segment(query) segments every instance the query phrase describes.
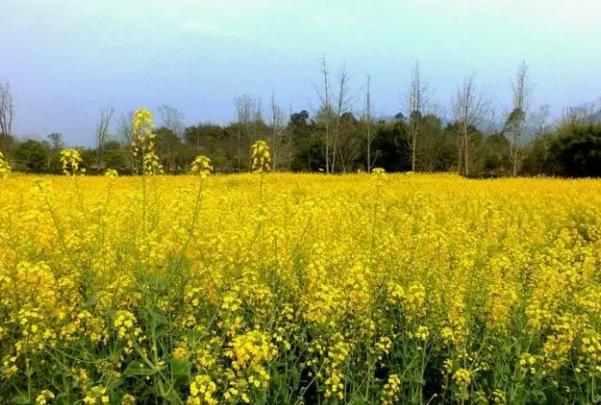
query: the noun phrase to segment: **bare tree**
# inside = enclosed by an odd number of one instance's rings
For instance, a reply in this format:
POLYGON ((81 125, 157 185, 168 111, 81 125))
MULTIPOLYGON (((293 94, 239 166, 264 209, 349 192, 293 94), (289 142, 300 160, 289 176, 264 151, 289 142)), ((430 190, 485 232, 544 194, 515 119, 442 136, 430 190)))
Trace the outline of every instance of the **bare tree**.
POLYGON ((133 137, 132 122, 134 113, 131 111, 121 115, 118 120, 117 130, 118 134, 122 141, 123 145, 127 148, 128 152, 128 158, 130 167, 134 167, 135 161, 133 154, 132 146, 133 137))
POLYGON ((159 114, 161 118, 161 125, 166 128, 172 131, 177 137, 181 138, 184 130, 184 126, 183 122, 184 118, 183 114, 175 108, 168 105, 162 105, 158 107, 159 114))
POLYGON ((454 120, 458 130, 458 165, 457 169, 459 174, 470 175, 470 157, 471 138, 473 130, 483 123, 488 107, 484 97, 477 90, 475 83, 474 74, 467 76, 459 88, 452 104, 452 112, 454 120))
POLYGON ((130 145, 133 140, 132 121, 134 113, 130 111, 131 112, 124 113, 119 117, 117 127, 117 132, 121 139, 123 144, 126 146, 130 145))
POLYGON ((593 102, 585 103, 575 106, 568 107, 564 109, 563 114, 560 120, 560 125, 569 125, 578 123, 591 124, 594 122, 595 114, 601 111, 601 99, 597 102, 593 102))
POLYGON ((12 126, 15 114, 14 109, 14 104, 12 94, 10 89, 10 85, 7 81, 4 85, 0 81, 0 150, 7 151, 9 147, 12 137, 12 126))
POLYGON ((448 146, 448 139, 445 135, 442 121, 440 117, 446 116, 446 113, 443 107, 434 103, 429 103, 427 109, 427 113, 424 113, 420 122, 420 136, 417 148, 419 159, 417 166, 421 170, 428 172, 442 169, 441 162, 443 158, 445 151, 448 146))
POLYGON ((54 151, 58 151, 60 149, 64 147, 64 142, 62 134, 58 133, 52 133, 47 136, 47 137, 51 144, 54 151))
POLYGON ((323 80, 323 87, 318 93, 321 103, 321 109, 324 115, 325 133, 325 157, 326 173, 330 173, 331 169, 330 155, 331 133, 332 109, 330 96, 331 92, 330 87, 329 73, 325 57, 322 55, 320 62, 320 69, 323 80))
POLYGON ((237 126, 236 135, 236 152, 237 168, 240 172, 242 168, 242 158, 243 150, 249 151, 251 142, 257 137, 257 126, 262 122, 261 101, 247 95, 243 95, 234 99, 236 114, 236 122, 237 126))
POLYGON ((373 115, 371 95, 371 79, 368 74, 366 84, 366 99, 364 115, 365 128, 366 144, 366 171, 370 174, 373 164, 371 150, 374 135, 373 130, 373 115))
POLYGON ((420 136, 421 123, 424 113, 426 101, 425 94, 427 90, 427 85, 422 82, 420 73, 419 62, 416 62, 411 75, 410 85, 407 96, 410 138, 409 139, 411 154, 411 169, 414 173, 417 168, 417 163, 418 139, 420 136))
POLYGON ((348 111, 341 114, 337 139, 339 145, 337 154, 340 165, 340 170, 345 173, 352 169, 353 169, 353 163, 357 161, 360 156, 361 147, 364 141, 364 135, 363 130, 360 124, 357 120, 352 112, 348 111))
POLYGON ((523 155, 523 138, 526 128, 526 120, 528 112, 531 87, 528 70, 528 65, 523 61, 519 66, 514 80, 512 83, 513 96, 512 105, 512 109, 507 118, 503 129, 503 133, 507 139, 509 157, 512 167, 512 175, 517 176, 523 155))
POLYGON ((271 119, 272 151, 272 167, 273 171, 276 171, 280 162, 282 146, 283 141, 282 136, 284 129, 285 124, 284 119, 284 112, 276 103, 275 99, 275 95, 276 94, 272 93, 271 100, 271 112, 272 114, 271 119))
POLYGON ((96 129, 96 147, 97 145, 96 154, 96 168, 97 172, 101 171, 102 162, 104 147, 104 145, 108 137, 109 132, 109 128, 112 118, 114 110, 108 107, 100 109, 100 117, 96 129))
POLYGON ((550 106, 546 104, 541 106, 537 110, 530 113, 527 120, 529 133, 534 136, 537 136, 546 132, 551 129, 550 128, 549 120, 550 116, 550 106))
POLYGON ((345 113, 351 109, 351 101, 349 91, 349 77, 344 66, 342 66, 337 81, 337 91, 335 95, 335 109, 334 113, 335 119, 334 128, 332 136, 332 152, 330 169, 332 173, 336 171, 336 163, 339 159, 343 170, 341 171, 346 171, 345 162, 348 160, 346 155, 339 156, 340 153, 351 152, 347 144, 342 146, 341 139, 345 134, 343 133, 344 129, 343 121, 345 113))
POLYGON ((343 172, 345 169, 345 163, 349 156, 346 152, 351 152, 347 145, 342 145, 341 140, 345 126, 343 122, 343 115, 350 110, 350 101, 348 84, 349 78, 344 66, 341 69, 336 81, 334 91, 331 87, 330 74, 324 55, 320 61, 320 68, 323 79, 323 87, 317 90, 320 100, 320 109, 323 116, 325 127, 325 157, 326 173, 332 173, 336 171, 337 164, 340 163, 343 172), (343 148, 343 152, 344 156, 339 155, 343 148))
POLYGON ((169 171, 173 171, 176 167, 176 156, 179 142, 183 136, 184 128, 183 122, 184 118, 183 114, 175 108, 168 105, 162 105, 158 107, 159 114, 161 118, 161 127, 169 131, 159 131, 160 135, 158 141, 167 161, 166 165, 169 171))
POLYGON ((262 111, 261 100, 247 95, 243 95, 236 98, 234 102, 236 110, 236 122, 250 125, 254 123, 261 122, 263 119, 262 111))

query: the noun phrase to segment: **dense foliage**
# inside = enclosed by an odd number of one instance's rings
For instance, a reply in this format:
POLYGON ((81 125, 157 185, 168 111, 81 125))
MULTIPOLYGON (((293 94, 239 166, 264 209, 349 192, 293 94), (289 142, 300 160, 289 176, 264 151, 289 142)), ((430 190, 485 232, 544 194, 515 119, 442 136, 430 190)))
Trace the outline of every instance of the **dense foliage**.
MULTIPOLYGON (((155 128, 157 154, 166 173, 185 173, 190 163, 199 154, 211 155, 217 172, 245 172, 250 170, 250 145, 258 139, 266 139, 274 153, 275 171, 314 172, 326 170, 324 124, 323 116, 310 117, 307 111, 291 114, 287 124, 274 134, 274 128, 261 119, 251 122, 235 122, 225 126, 202 124, 188 127, 179 135, 167 127, 155 128)), ((520 155, 518 174, 580 177, 601 176, 601 124, 590 122, 565 123, 533 133, 519 145, 520 155)), ((432 114, 412 119, 420 119, 420 131, 416 154, 416 171, 423 172, 457 171, 459 129, 456 123, 446 123, 438 116, 432 114)), ((372 167, 383 167, 388 172, 411 171, 410 125, 411 121, 400 115, 392 119, 373 122, 373 138, 370 143, 372 167)), ((511 176, 510 145, 507 134, 501 130, 482 131, 471 127, 470 176, 511 176)), ((367 142, 365 138, 366 122, 348 113, 342 117, 339 132, 340 144, 335 172, 366 171, 367 142)), ((24 142, 14 141, 6 154, 17 170, 33 172, 60 173, 58 158, 61 143, 28 140, 24 142)), ((101 173, 108 168, 118 170, 122 175, 136 172, 131 141, 108 140, 103 146, 101 167, 97 165, 97 149, 79 148, 89 174, 101 173)))

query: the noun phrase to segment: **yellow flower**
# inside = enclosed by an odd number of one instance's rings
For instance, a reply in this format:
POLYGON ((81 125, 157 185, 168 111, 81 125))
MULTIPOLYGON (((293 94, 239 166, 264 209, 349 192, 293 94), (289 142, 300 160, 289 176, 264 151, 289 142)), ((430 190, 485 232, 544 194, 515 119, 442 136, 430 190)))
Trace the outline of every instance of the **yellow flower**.
POLYGON ((64 175, 75 175, 81 173, 80 164, 82 163, 82 159, 79 152, 75 149, 63 149, 59 155, 62 168, 64 175))
POLYGON ((185 360, 189 357, 189 353, 186 347, 180 346, 179 346, 174 349, 172 354, 174 358, 175 358, 179 360, 185 360))
POLYGON ((109 178, 114 178, 118 177, 118 174, 117 170, 113 169, 107 169, 105 172, 105 176, 109 178))
POLYGON ((391 405, 400 402, 401 378, 396 374, 390 374, 386 383, 383 387, 383 390, 381 396, 381 403, 384 405, 391 405))
POLYGON ((469 370, 462 368, 458 368, 453 374, 453 379, 457 385, 465 387, 469 385, 471 382, 472 378, 472 374, 469 370))
POLYGON ((4 179, 5 178, 9 175, 11 171, 11 167, 9 163, 4 156, 2 152, 0 152, 0 180, 4 179))
POLYGON ((107 391, 106 387, 101 386, 97 385, 90 388, 89 390, 83 399, 83 403, 87 405, 99 405, 108 404, 110 399, 106 392, 107 391))
POLYGON ((36 400, 36 405, 45 405, 49 403, 55 398, 55 396, 53 392, 49 390, 43 390, 37 395, 36 400))
POLYGON ((136 401, 134 396, 133 396, 129 394, 125 394, 122 398, 121 404, 124 405, 134 405, 136 401))
POLYGON ((277 350, 273 344, 269 342, 268 335, 256 330, 255 330, 233 338, 231 350, 228 351, 228 355, 232 358, 234 369, 244 369, 249 367, 254 364, 260 364, 261 362, 273 359, 277 355, 277 350))
POLYGON ((155 149, 155 141, 156 135, 154 132, 155 128, 152 113, 147 109, 138 109, 134 114, 132 121, 132 133, 133 137, 132 144, 132 151, 137 160, 138 168, 143 175, 155 175, 163 173, 163 168, 157 155, 155 149))
POLYGON ((376 345, 377 348, 384 353, 387 354, 391 351, 393 345, 392 340, 388 337, 385 336, 380 338, 376 345))
POLYGON ((213 167, 209 158, 203 155, 198 155, 195 159, 191 165, 191 173, 196 174, 202 177, 207 177, 209 173, 213 172, 213 167))
POLYGON ((216 384, 212 381, 210 377, 206 375, 196 375, 190 384, 190 395, 187 400, 187 404, 192 405, 196 405, 205 404, 210 405, 219 403, 218 401, 214 396, 217 389, 216 384))
POLYGON ((251 169, 254 172, 263 172, 271 170, 271 153, 269 147, 266 142, 262 140, 257 140, 252 146, 251 169))

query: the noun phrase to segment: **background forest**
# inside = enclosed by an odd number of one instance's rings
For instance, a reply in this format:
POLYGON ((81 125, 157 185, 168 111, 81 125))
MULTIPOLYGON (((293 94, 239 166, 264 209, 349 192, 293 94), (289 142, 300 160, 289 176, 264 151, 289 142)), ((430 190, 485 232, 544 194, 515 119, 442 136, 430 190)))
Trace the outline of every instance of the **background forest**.
MULTIPOLYGON (((462 81, 448 105, 444 106, 430 102, 433 91, 422 77, 418 63, 414 67, 397 114, 382 117, 374 112, 370 78, 353 81, 343 68, 333 73, 322 57, 317 91, 319 106, 313 109, 286 112, 278 103, 275 92, 267 103, 246 94, 234 100, 234 120, 224 125, 208 122, 186 125, 184 117, 176 108, 166 105, 158 106, 157 151, 167 174, 185 173, 194 157, 199 154, 210 156, 217 172, 244 172, 249 170, 249 146, 258 139, 267 140, 273 153, 273 171, 342 173, 368 171, 377 166, 391 172, 405 171, 424 172, 456 172, 469 177, 525 176, 544 175, 575 177, 601 176, 601 107, 597 102, 565 108, 562 117, 551 118, 548 105, 535 106, 530 103, 533 86, 527 64, 521 63, 511 80, 512 100, 505 100, 506 111, 495 111, 491 100, 487 99, 472 74, 462 81)), ((53 132, 46 137, 16 138, 11 129, 16 113, 9 83, 0 84, 0 148, 18 171, 41 173, 60 173, 58 154, 65 145, 63 134, 53 132)), ((101 173, 110 168, 125 174, 132 173, 131 136, 131 112, 118 114, 110 107, 101 108, 92 147, 79 147, 88 174, 101 173)))

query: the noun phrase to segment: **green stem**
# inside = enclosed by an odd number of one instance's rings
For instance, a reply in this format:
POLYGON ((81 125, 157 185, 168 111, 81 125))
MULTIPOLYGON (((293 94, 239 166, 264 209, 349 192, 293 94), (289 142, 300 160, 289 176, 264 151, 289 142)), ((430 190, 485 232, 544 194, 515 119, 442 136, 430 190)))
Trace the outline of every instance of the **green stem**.
POLYGON ((202 206, 202 199, 203 195, 204 183, 202 176, 200 179, 195 202, 195 206, 191 223, 188 233, 188 237, 182 247, 180 255, 179 254, 178 264, 180 264, 183 259, 186 250, 193 236, 194 229, 196 225, 202 206))

